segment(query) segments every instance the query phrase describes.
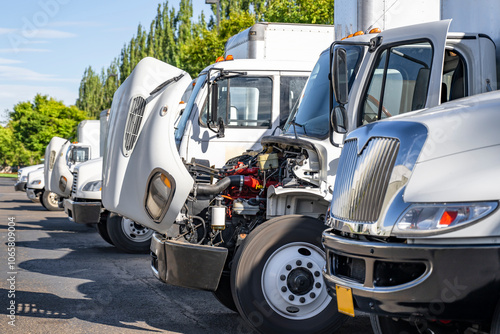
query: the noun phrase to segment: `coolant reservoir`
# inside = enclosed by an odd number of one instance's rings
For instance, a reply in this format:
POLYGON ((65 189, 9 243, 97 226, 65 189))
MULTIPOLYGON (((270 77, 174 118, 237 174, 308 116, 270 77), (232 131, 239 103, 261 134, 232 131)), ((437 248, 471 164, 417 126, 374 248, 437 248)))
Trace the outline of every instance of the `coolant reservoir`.
POLYGON ((258 163, 259 167, 261 170, 265 170, 278 167, 278 156, 275 152, 270 154, 263 154, 258 156, 258 163))
POLYGON ((252 205, 246 200, 240 199, 236 199, 233 203, 232 212, 241 215, 256 215, 259 211, 259 205, 252 205))

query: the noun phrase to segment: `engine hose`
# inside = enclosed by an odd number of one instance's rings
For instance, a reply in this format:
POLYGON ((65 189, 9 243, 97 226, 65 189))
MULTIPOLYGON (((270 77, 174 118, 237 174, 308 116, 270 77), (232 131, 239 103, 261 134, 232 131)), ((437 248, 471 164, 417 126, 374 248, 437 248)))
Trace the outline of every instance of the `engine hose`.
POLYGON ((220 180, 214 185, 206 184, 196 184, 194 191, 197 195, 213 195, 221 193, 224 190, 231 186, 238 186, 240 187, 244 185, 244 175, 232 175, 224 178, 220 180))

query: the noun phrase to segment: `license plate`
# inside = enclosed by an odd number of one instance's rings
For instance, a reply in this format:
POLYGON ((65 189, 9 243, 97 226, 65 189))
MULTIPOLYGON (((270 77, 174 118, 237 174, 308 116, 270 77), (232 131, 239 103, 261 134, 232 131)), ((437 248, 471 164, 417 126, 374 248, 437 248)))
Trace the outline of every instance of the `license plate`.
POLYGON ((352 292, 351 288, 344 287, 337 285, 336 286, 336 290, 338 310, 339 312, 350 316, 353 317, 355 316, 354 309, 353 301, 352 292))

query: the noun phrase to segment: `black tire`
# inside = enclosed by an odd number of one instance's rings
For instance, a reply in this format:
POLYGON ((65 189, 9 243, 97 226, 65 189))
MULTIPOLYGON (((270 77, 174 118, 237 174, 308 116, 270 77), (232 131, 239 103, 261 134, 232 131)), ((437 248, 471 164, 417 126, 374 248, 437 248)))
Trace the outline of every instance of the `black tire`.
POLYGON ((213 291, 215 298, 223 305, 231 311, 238 312, 232 295, 230 282, 231 282, 229 273, 222 273, 217 290, 213 291))
POLYGON ((48 191, 44 191, 42 195, 40 196, 40 200, 43 206, 49 211, 61 211, 65 209, 59 207, 58 202, 59 198, 58 195, 52 192, 48 191))
POLYGON ((95 224, 96 229, 103 240, 112 245, 114 245, 112 241, 109 236, 107 229, 107 222, 101 220, 99 223, 95 224))
POLYGON ((233 260, 231 275, 231 286, 234 300, 240 314, 247 323, 261 333, 333 333, 347 320, 347 316, 338 313, 336 300, 328 295, 321 273, 324 263, 324 253, 322 249, 321 236, 325 226, 322 221, 309 217, 295 215, 275 218, 261 225, 249 234, 238 250, 233 260), (282 286, 279 290, 275 287, 282 286), (290 296, 294 296, 292 301, 290 296))
POLYGON ((126 218, 115 213, 111 213, 108 218, 107 223, 107 228, 108 234, 113 244, 120 250, 127 253, 141 253, 148 254, 150 251, 150 247, 153 231, 126 218))
POLYGON ((490 334, 500 334, 500 302, 498 302, 493 314, 490 332, 490 334))

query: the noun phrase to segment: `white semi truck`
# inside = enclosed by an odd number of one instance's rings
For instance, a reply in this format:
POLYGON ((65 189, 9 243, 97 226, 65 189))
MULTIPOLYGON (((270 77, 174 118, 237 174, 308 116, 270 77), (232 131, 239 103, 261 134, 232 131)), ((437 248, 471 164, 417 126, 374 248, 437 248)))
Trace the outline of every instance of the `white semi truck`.
MULTIPOLYGON (((168 126, 154 131, 164 132, 160 136, 173 132, 175 127, 176 144, 183 159, 187 161, 198 158, 205 169, 207 162, 221 167, 227 159, 248 149, 259 147, 259 139, 265 135, 270 135, 277 126, 285 121, 291 108, 298 100, 318 53, 333 41, 333 26, 259 23, 230 38, 226 45, 224 61, 213 64, 206 68, 195 81, 191 96, 183 107, 181 116, 175 112, 178 101, 170 102, 168 113, 172 121, 168 126), (227 126, 218 133, 219 120, 207 120, 203 111, 214 96, 211 89, 213 83, 219 84, 221 95, 230 96, 220 108, 225 110, 224 115, 227 126), (296 39, 296 45, 289 42, 291 37, 296 39)), ((131 192, 130 183, 124 181, 125 173, 129 173, 137 167, 128 166, 126 172, 124 168, 130 158, 122 143, 122 137, 118 139, 113 136, 123 136, 123 132, 117 134, 112 131, 124 131, 127 117, 123 116, 128 109, 111 118, 109 147, 120 145, 121 153, 113 149, 105 160, 104 173, 111 182, 104 183, 103 197, 104 207, 120 214, 107 222, 105 228, 116 247, 129 252, 149 252, 151 238, 153 231, 140 225, 137 214, 126 209, 126 203, 137 199, 131 192), (115 161, 117 153, 121 159, 115 161)), ((125 100, 131 93, 129 89, 135 94, 149 95, 142 86, 139 91, 137 81, 150 81, 152 86, 157 79, 157 85, 168 80, 170 76, 182 75, 182 71, 174 69, 152 59, 145 59, 138 67, 119 93, 115 96, 114 101, 125 100)), ((140 157, 152 153, 159 167, 171 160, 168 154, 157 154, 164 150, 162 137, 147 132, 137 134, 137 144, 141 147, 136 155, 140 157), (141 145, 150 146, 151 142, 156 144, 149 148, 141 145)), ((141 124, 134 130, 141 132, 146 121, 164 125, 167 109, 157 112, 146 107, 141 124)), ((126 104, 120 105, 114 104, 114 108, 129 108, 126 104)), ((182 79, 188 83, 188 76, 184 75, 182 79)), ((186 83, 180 83, 180 92, 186 83)), ((162 96, 172 93, 164 92, 162 96)))
POLYGON ((44 172, 44 167, 42 164, 41 167, 34 170, 28 173, 27 177, 26 192, 28 198, 32 201, 36 203, 40 203, 43 207, 50 211, 59 211, 63 209, 58 206, 59 199, 58 195, 46 189, 45 183, 44 172))
POLYGON ((72 143, 70 140, 58 137, 53 137, 46 148, 44 166, 45 164, 45 180, 48 190, 57 194, 61 200, 69 196, 73 182, 73 178, 72 171, 75 166, 90 159, 98 158, 100 154, 100 145, 99 141, 100 135, 100 122, 97 120, 86 120, 79 123, 77 130, 77 141, 72 143))
MULTIPOLYGON (((330 228, 323 233, 323 242, 327 256, 324 277, 331 291, 336 294, 340 312, 354 316, 360 311, 370 313, 374 333, 500 333, 498 243, 498 223, 499 180, 497 176, 500 138, 497 129, 500 120, 497 112, 500 101, 500 92, 490 92, 456 100, 433 108, 421 110, 364 126, 348 134, 345 140, 338 141, 343 147, 327 221, 330 228)), ((493 1, 476 2, 464 1, 439 1, 441 18, 452 18, 451 27, 468 26, 476 34, 463 34, 462 38, 480 42, 472 54, 461 49, 449 51, 459 54, 461 63, 445 78, 447 66, 444 67, 442 100, 475 94, 471 87, 480 85, 483 93, 497 88, 498 62, 491 65, 491 54, 500 41, 500 34, 495 19, 500 13, 500 3, 493 1), (484 71, 472 71, 473 64, 489 64, 484 71)), ((354 108, 367 110, 361 95, 350 94, 332 116, 335 130, 339 134, 353 129, 350 111, 354 108)), ((339 50, 335 77, 340 91, 345 91, 343 52, 339 50)), ((394 104, 381 102, 377 107, 379 116, 385 112, 393 113, 394 104)), ((375 48, 380 57, 387 50, 375 48)), ((430 67, 431 80, 436 70, 430 67)))
MULTIPOLYGON (((325 262, 320 237, 324 228, 323 221, 332 193, 340 155, 340 145, 346 131, 377 120, 423 108, 435 106, 447 101, 496 88, 496 72, 495 45, 483 32, 448 33, 449 21, 440 21, 367 34, 336 42, 320 58, 311 75, 298 110, 291 115, 282 135, 263 138, 263 151, 236 156, 221 168, 212 168, 182 160, 177 151, 175 135, 164 132, 174 120, 166 118, 161 124, 156 120, 148 124, 146 133, 168 149, 168 161, 153 160, 147 155, 138 154, 126 164, 115 165, 130 171, 143 170, 143 176, 123 186, 120 199, 115 199, 115 206, 120 204, 142 224, 157 231, 152 239, 152 267, 156 276, 167 283, 213 291, 223 304, 238 311, 247 322, 260 332, 321 332, 336 329, 346 318, 337 312, 336 300, 328 295, 320 273, 325 262), (334 65, 345 70, 337 77, 337 93, 336 100, 329 99, 331 54, 335 54, 334 65), (337 114, 344 115, 336 118, 335 132, 330 117, 337 114), (125 189, 131 190, 133 186, 134 196, 126 195, 125 189)), ((219 87, 213 84, 211 103, 205 119, 227 131, 225 116, 216 108, 228 100, 218 97, 219 87)), ((119 142, 112 146, 118 156, 119 142)), ((421 21, 430 21, 426 15, 421 21)))
POLYGON ((44 164, 37 164, 39 165, 34 165, 21 168, 18 170, 17 179, 17 180, 14 186, 15 191, 22 191, 26 192, 26 187, 28 178, 28 174, 32 171, 36 170, 40 168, 43 168, 44 164))

